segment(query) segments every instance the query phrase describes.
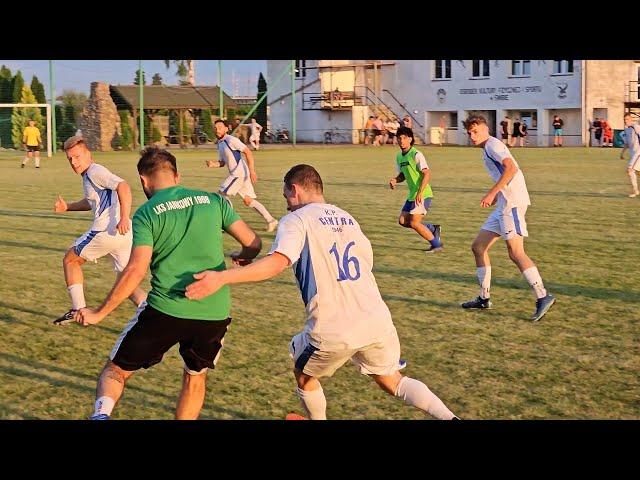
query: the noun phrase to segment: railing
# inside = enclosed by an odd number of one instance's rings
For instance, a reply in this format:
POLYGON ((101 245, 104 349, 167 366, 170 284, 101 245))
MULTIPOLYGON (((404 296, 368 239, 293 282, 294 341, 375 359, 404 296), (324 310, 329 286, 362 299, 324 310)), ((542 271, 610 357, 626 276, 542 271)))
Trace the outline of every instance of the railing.
POLYGON ((364 99, 358 96, 352 91, 326 91, 324 92, 304 92, 302 102, 302 110, 316 110, 321 109, 325 110, 330 109, 348 109, 356 105, 364 105, 365 103, 364 99))
POLYGON ((381 90, 388 94, 399 106, 406 114, 407 115, 411 118, 415 125, 419 126, 422 130, 424 128, 423 124, 415 118, 411 112, 406 108, 405 104, 401 103, 395 96, 392 92, 386 89, 381 90))

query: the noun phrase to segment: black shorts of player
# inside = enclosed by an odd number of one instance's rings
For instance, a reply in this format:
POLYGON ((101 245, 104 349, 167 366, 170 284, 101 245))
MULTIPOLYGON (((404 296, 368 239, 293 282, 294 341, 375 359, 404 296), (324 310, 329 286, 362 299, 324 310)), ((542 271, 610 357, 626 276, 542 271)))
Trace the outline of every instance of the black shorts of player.
POLYGON ((502 139, 508 139, 508 134, 503 132, 501 135, 502 135, 502 139))
POLYGON ((39 146, 29 146, 28 144, 27 149, 27 151, 30 152, 39 152, 39 146))
POLYGON ((125 371, 133 371, 142 368, 146 369, 160 362, 167 351, 177 343, 180 345, 179 352, 186 366, 190 371, 199 372, 205 368, 214 368, 217 358, 222 347, 223 339, 231 321, 231 317, 224 320, 199 320, 178 318, 159 311, 147 305, 137 318, 132 320, 118 340, 111 357, 112 362, 125 371), (127 331, 131 324, 134 325, 127 331))

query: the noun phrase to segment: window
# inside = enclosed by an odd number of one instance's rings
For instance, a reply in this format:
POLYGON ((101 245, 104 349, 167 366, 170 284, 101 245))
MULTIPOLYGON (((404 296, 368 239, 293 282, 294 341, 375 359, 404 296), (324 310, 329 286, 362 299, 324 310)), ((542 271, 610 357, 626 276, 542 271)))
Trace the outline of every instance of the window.
POLYGON ((434 79, 451 79, 451 60, 435 60, 434 63, 435 67, 434 68, 434 79))
POLYGON ((553 74, 573 74, 573 60, 554 60, 553 69, 553 74))
POLYGON ((295 60, 295 78, 306 78, 306 60, 295 60))
POLYGON ((531 76, 531 60, 512 60, 512 64, 511 75, 516 76, 531 76))
POLYGON ((490 73, 490 69, 489 60, 473 60, 473 78, 484 78, 489 77, 490 73))

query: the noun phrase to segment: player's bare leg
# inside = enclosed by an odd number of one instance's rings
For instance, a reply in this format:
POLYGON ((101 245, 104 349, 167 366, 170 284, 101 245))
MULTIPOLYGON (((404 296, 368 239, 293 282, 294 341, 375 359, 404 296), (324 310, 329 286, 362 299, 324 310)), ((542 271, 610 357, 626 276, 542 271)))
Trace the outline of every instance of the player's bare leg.
POLYGON ((197 420, 204 403, 207 371, 206 369, 198 374, 191 374, 184 370, 183 373, 183 380, 182 389, 177 404, 175 416, 175 420, 197 420))
POLYGON ((91 418, 95 420, 105 420, 109 418, 113 409, 118 402, 123 392, 127 380, 134 372, 121 369, 109 359, 99 377, 96 393, 96 399, 94 413, 91 418))

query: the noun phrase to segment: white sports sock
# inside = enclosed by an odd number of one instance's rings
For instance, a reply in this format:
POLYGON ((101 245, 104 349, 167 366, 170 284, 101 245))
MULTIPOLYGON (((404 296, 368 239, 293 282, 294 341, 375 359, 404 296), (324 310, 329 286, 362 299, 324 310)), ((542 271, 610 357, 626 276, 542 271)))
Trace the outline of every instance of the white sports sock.
POLYGON ((633 185, 634 192, 638 192, 638 188, 637 175, 635 170, 633 170, 629 175, 631 181, 632 187, 633 185))
POLYGON ((83 284, 75 284, 68 287, 68 291, 71 298, 72 304, 72 308, 75 310, 86 307, 86 304, 83 289, 83 284))
POLYGON ((399 382, 395 396, 403 399, 406 404, 413 406, 426 412, 437 419, 444 420, 450 420, 455 416, 435 394, 434 395, 423 382, 409 377, 403 377, 399 382))
POLYGON ((26 155, 23 160, 22 165, 26 165, 29 159, 28 155, 27 157, 26 155))
POLYGON ((110 397, 106 396, 102 396, 96 400, 94 410, 94 415, 105 414, 110 416, 113 410, 115 405, 115 401, 110 397))
POLYGON ((302 405, 308 416, 312 420, 326 420, 326 399, 321 385, 317 390, 304 391, 298 387, 296 388, 296 392, 300 399, 302 405))
POLYGON ((477 275, 478 281, 481 287, 480 292, 480 297, 484 299, 490 298, 491 269, 491 266, 487 266, 485 267, 477 267, 477 275))
POLYGON ((537 267, 534 266, 522 272, 525 278, 532 288, 537 298, 544 298, 547 294, 546 290, 544 287, 543 282, 539 273, 537 267))
POLYGON ((35 166, 38 168, 40 164, 40 158, 41 157, 37 156, 35 158, 35 166))
POLYGON ((249 206, 253 208, 260 213, 267 222, 272 222, 274 219, 268 211, 261 203, 254 199, 253 199, 249 205, 249 206))

